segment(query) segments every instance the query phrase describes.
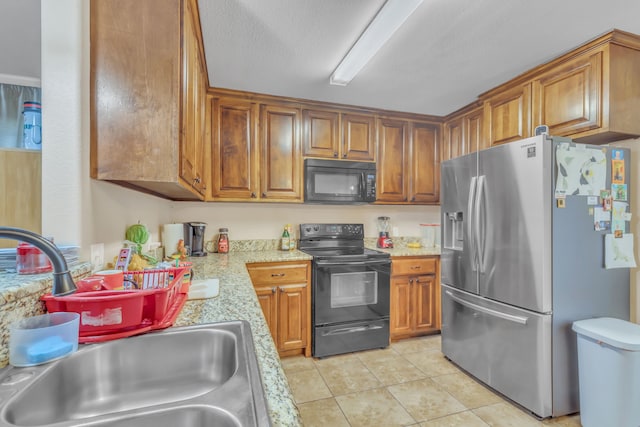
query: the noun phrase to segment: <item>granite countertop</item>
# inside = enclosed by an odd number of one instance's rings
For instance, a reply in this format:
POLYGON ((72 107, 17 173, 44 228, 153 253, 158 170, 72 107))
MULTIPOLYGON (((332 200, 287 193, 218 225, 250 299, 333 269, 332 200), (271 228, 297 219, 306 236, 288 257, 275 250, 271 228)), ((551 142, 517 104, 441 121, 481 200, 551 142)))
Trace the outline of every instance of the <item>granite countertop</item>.
POLYGON ((193 279, 220 278, 220 291, 218 296, 210 299, 187 301, 173 326, 183 326, 200 323, 206 323, 242 319, 250 323, 271 420, 274 426, 293 426, 302 425, 301 420, 268 327, 245 265, 254 262, 275 262, 309 260, 311 257, 299 251, 283 252, 275 250, 265 251, 233 252, 227 254, 213 254, 200 258, 193 257, 189 259, 193 264, 193 279))

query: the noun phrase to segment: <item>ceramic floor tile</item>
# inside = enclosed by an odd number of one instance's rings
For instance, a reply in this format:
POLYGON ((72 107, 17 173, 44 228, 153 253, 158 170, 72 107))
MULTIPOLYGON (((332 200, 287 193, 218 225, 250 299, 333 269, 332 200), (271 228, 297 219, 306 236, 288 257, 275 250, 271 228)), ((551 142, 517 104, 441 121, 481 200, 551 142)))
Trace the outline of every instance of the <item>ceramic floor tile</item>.
POLYGON ((443 375, 430 378, 442 388, 447 391, 465 406, 470 409, 493 404, 501 402, 503 399, 499 396, 464 373, 458 371, 458 373, 443 375))
POLYGON ((426 374, 414 366, 405 358, 397 354, 392 356, 382 359, 362 361, 365 365, 376 377, 383 385, 391 385, 426 378, 426 374))
POLYGON ((389 391, 416 420, 421 421, 426 421, 431 419, 438 418, 465 410, 464 405, 457 400, 450 394, 441 388, 430 379, 424 379, 387 387, 389 391))
POLYGON ((312 358, 308 358, 303 356, 295 356, 291 357, 281 358, 281 364, 286 374, 293 372, 303 371, 301 370, 315 369, 315 364, 312 358))
POLYGON ((298 406, 304 426, 307 427, 349 427, 350 425, 342 411, 334 398, 324 399, 306 403, 300 404, 298 406))
POLYGON ((314 358, 313 360, 316 366, 320 367, 339 366, 343 364, 354 360, 359 361, 359 353, 346 353, 348 354, 343 354, 320 359, 321 358, 314 358))
POLYGON ((492 427, 540 427, 544 425, 538 420, 511 404, 505 401, 503 402, 478 408, 473 410, 474 414, 475 414, 492 427))
POLYGON ((332 397, 331 392, 316 369, 314 369, 288 373, 286 375, 296 403, 302 403, 332 397))
POLYGON ((403 426, 414 425, 416 421, 389 392, 387 389, 383 388, 374 389, 345 395, 336 397, 336 400, 347 418, 352 427, 374 427, 378 426, 383 427, 403 426))
POLYGON ((379 362, 387 360, 393 360, 399 354, 390 347, 388 347, 384 349, 380 349, 365 351, 358 354, 358 358, 363 362, 379 362))
POLYGON ((401 354, 421 352, 423 351, 436 350, 440 351, 441 347, 440 335, 435 336, 423 337, 407 339, 392 343, 391 346, 393 350, 401 354))
POLYGON ((340 364, 316 364, 317 368, 333 395, 337 396, 378 387, 382 386, 381 382, 366 367, 359 359, 344 359, 344 362, 340 364))
POLYGON ((421 423, 419 427, 488 427, 488 425, 480 418, 470 411, 465 411, 421 423))
POLYGON ((578 415, 571 415, 555 418, 543 420, 543 426, 564 427, 581 427, 580 416, 578 415))
POLYGON ((448 361, 440 351, 422 351, 424 352, 402 354, 403 356, 419 369, 425 373, 429 377, 433 376, 449 374, 460 372, 459 370, 455 365, 448 361))

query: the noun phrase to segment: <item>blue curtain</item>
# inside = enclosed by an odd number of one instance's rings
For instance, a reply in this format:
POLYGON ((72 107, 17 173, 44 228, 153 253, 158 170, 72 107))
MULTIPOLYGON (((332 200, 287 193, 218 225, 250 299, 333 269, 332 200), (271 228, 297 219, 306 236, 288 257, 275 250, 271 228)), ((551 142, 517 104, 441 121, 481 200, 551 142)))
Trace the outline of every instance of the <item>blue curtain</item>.
POLYGON ((0 83, 0 147, 5 148, 24 148, 23 141, 23 103, 26 101, 32 101, 41 102, 41 89, 37 87, 22 86, 18 85, 0 83))

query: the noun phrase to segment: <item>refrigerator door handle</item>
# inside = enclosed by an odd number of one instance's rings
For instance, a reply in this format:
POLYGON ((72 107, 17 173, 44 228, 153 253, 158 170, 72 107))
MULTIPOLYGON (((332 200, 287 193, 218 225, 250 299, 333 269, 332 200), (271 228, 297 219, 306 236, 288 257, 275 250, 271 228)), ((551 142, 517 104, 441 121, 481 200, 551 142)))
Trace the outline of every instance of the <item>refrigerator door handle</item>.
POLYGON ((448 296, 460 304, 467 307, 489 315, 520 324, 526 325, 528 321, 527 317, 518 316, 505 313, 495 310, 484 307, 464 300, 456 296, 450 291, 444 291, 448 296))
POLYGON ((471 255, 472 261, 471 260, 472 271, 477 271, 477 263, 476 240, 474 234, 473 225, 474 211, 476 195, 476 187, 477 177, 473 176, 471 179, 469 191, 467 211, 468 215, 467 221, 467 234, 470 240, 469 247, 471 251, 471 255))
POLYGON ((478 179, 476 195, 475 210, 474 214, 475 228, 476 254, 478 261, 478 269, 481 274, 485 272, 484 246, 485 242, 485 232, 484 227, 480 227, 486 223, 483 214, 484 210, 481 208, 484 197, 484 190, 486 179, 485 175, 480 175, 478 179))

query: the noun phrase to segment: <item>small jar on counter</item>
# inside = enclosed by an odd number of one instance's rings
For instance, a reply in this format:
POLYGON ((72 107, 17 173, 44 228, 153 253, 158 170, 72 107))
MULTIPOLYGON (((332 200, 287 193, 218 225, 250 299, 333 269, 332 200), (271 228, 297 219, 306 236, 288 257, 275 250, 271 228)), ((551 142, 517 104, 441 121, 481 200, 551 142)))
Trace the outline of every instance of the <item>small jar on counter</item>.
POLYGON ((229 251, 229 245, 228 228, 220 228, 219 231, 218 241, 217 243, 218 249, 218 253, 228 253, 229 251))

